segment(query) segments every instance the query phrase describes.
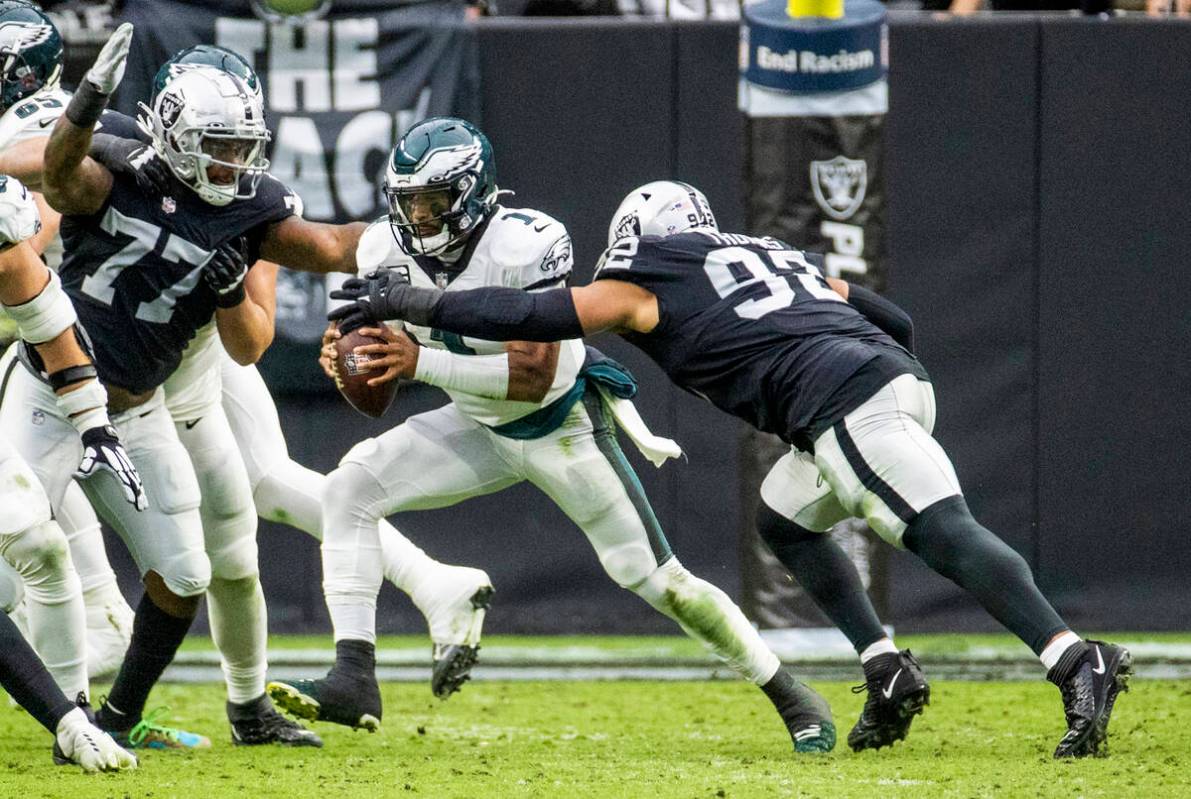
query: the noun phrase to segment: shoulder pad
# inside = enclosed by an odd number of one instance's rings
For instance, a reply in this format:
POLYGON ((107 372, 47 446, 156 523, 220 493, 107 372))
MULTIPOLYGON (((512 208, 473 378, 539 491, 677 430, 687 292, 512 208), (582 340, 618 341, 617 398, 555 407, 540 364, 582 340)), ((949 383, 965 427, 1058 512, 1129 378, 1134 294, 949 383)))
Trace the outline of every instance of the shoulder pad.
POLYGON ((484 235, 489 257, 523 288, 544 284, 555 283, 568 277, 573 268, 573 252, 570 237, 562 223, 547 214, 531 209, 498 208, 484 235))
POLYGON ((40 92, 27 98, 8 109, 0 119, 0 147, 17 143, 26 139, 49 136, 54 123, 63 112, 70 96, 59 89, 40 92))
POLYGON ((387 216, 382 216, 370 224, 361 235, 356 252, 358 275, 365 275, 383 266, 391 265, 395 262, 410 259, 398 246, 393 236, 387 216))

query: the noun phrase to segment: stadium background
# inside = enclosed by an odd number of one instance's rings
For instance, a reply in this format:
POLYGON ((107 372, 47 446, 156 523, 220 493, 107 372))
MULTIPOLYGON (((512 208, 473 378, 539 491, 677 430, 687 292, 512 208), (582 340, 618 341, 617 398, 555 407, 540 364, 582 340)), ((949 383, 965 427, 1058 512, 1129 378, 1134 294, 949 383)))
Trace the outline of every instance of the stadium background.
MULTIPOLYGON (((942 20, 894 13, 890 21, 891 97, 886 133, 887 257, 890 293, 916 320, 921 357, 935 379, 940 404, 938 435, 953 457, 975 513, 1028 558, 1043 588, 1074 626, 1123 629, 1186 629, 1191 621, 1185 580, 1191 549, 1183 528, 1188 342, 1183 300, 1191 286, 1191 230, 1180 219, 1191 184, 1191 144, 1184 132, 1191 77, 1172 56, 1191 45, 1191 24, 1037 16, 942 20)), ((608 215, 626 190, 648 179, 675 177, 705 189, 726 229, 743 229, 744 123, 735 107, 737 27, 734 23, 490 19, 470 26, 442 25, 459 91, 451 111, 475 116, 495 144, 501 185, 518 191, 514 203, 540 208, 565 221, 575 240, 579 283, 586 280, 602 247, 608 215)), ((671 632, 670 625, 606 579, 579 532, 537 492, 523 486, 447 510, 403 515, 396 524, 437 558, 486 567, 500 591, 486 629, 495 632, 671 632)), ((598 342, 642 378, 641 412, 656 430, 682 442, 690 460, 660 470, 636 461, 667 534, 688 567, 734 593, 740 584, 739 425, 671 387, 660 372, 613 337, 598 342)), ((409 386, 382 424, 352 413, 313 367, 313 345, 280 343, 261 365, 274 386, 293 456, 313 468, 329 470, 351 443, 442 401, 434 390, 409 386)), ((272 631, 327 631, 317 544, 294 530, 262 522, 261 561, 272 631)), ((996 629, 983 610, 901 552, 889 556, 885 619, 902 630, 996 629)), ((379 614, 382 632, 420 632, 423 623, 407 600, 386 589, 379 614)), ((140 593, 123 545, 110 537, 109 550, 130 597, 140 593)), ((207 15, 241 3, 191 4, 207 15)), ((166 3, 133 3, 125 8, 129 16, 166 3)), ((134 97, 137 77, 131 68, 122 103, 134 97)), ((87 48, 75 48, 71 65, 90 61, 87 48)), ((268 93, 267 55, 255 54, 268 93)), ((137 51, 154 66, 166 55, 137 51)))

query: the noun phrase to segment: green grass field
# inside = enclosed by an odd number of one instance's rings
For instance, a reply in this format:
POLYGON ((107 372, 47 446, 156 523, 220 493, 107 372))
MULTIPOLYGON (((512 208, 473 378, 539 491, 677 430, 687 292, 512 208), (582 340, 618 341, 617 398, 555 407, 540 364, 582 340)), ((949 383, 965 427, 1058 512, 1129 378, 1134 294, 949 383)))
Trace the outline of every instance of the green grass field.
POLYGON ((814 683, 833 704, 842 743, 828 756, 795 756, 781 722, 760 692, 742 682, 477 682, 445 703, 434 699, 425 684, 385 684, 385 727, 374 736, 329 725, 316 725, 327 742, 323 750, 242 749, 229 744, 221 685, 160 685, 150 702, 171 705, 173 722, 211 735, 214 749, 188 754, 144 752, 139 772, 94 776, 50 764, 48 736, 24 713, 0 705, 0 797, 84 799, 95 797, 169 799, 363 797, 623 797, 628 798, 705 797, 1188 796, 1191 743, 1185 720, 1191 716, 1191 681, 1136 680, 1118 703, 1110 734, 1110 758, 1056 763, 1049 755, 1064 729, 1058 691, 1040 679, 1033 682, 935 682, 932 706, 916 721, 909 740, 880 752, 854 756, 842 742, 864 699, 841 683, 814 683))

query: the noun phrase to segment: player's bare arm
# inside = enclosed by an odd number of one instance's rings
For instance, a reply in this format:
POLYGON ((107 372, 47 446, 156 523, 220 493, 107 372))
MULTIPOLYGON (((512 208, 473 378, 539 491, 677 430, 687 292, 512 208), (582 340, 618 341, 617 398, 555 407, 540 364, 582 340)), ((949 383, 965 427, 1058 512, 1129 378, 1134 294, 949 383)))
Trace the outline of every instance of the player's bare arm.
POLYGON ((104 46, 62 115, 55 124, 44 152, 43 190, 50 205, 63 214, 92 214, 102 206, 111 191, 113 177, 107 169, 87 156, 92 140, 93 127, 123 76, 134 26, 126 22, 115 31, 104 46))
POLYGON ((367 225, 359 222, 340 225, 312 222, 297 216, 292 216, 270 226, 261 245, 261 255, 265 259, 295 270, 318 273, 344 272, 355 275, 357 271, 356 250, 359 240, 367 225))
POLYGON ((244 299, 239 303, 225 307, 217 307, 215 314, 217 328, 224 347, 233 360, 242 365, 249 365, 257 362, 271 344, 274 336, 275 293, 277 265, 267 261, 259 261, 243 276, 244 299))
POLYGON ((15 177, 31 190, 40 192, 44 162, 44 153, 49 136, 39 136, 7 145, 0 153, 0 173, 15 177))

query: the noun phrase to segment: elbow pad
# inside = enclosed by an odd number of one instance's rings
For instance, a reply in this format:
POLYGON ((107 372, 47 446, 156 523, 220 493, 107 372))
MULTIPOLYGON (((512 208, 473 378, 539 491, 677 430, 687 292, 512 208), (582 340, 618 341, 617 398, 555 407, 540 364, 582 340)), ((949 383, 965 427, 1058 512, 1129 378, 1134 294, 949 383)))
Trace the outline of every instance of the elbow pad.
POLYGON ((74 325, 77 321, 77 316, 74 308, 63 289, 58 275, 47 269, 51 279, 39 294, 27 302, 13 306, 4 306, 5 310, 15 321, 21 338, 33 345, 46 343, 74 325))
POLYGON ((583 337, 583 332, 569 288, 564 288, 532 293, 512 288, 483 288, 466 291, 442 293, 435 305, 432 316, 433 327, 468 336, 493 341, 520 340, 542 342, 552 342, 583 337))

